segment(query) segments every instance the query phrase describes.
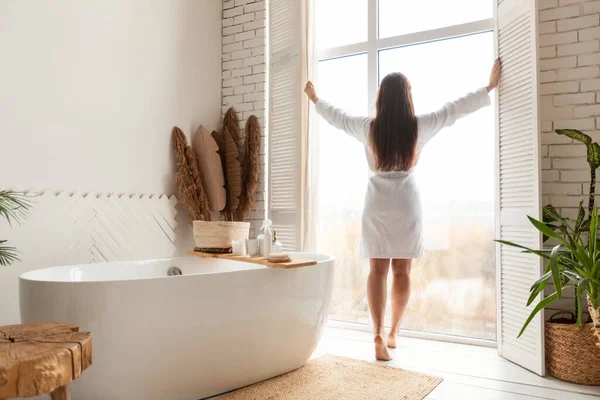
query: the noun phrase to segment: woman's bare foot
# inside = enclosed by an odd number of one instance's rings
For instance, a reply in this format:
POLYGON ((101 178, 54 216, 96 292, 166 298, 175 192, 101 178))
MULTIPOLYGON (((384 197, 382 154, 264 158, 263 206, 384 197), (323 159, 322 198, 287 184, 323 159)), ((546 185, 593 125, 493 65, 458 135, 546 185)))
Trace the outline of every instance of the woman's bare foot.
POLYGON ((374 339, 376 359, 382 361, 388 361, 392 360, 392 358, 388 350, 388 346, 383 336, 384 335, 376 335, 374 339))
POLYGON ((396 340, 396 335, 391 332, 387 335, 386 341, 387 339, 387 347, 396 349, 395 348, 397 347, 396 340))

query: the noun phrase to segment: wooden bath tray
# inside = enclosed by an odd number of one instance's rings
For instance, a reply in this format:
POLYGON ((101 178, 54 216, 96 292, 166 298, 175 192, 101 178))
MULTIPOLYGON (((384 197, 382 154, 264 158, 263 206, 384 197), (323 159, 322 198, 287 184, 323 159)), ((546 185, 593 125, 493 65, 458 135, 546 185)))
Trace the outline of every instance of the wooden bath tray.
POLYGON ((273 268, 288 269, 311 266, 318 264, 313 260, 294 259, 290 262, 284 263, 273 263, 269 262, 263 257, 256 257, 236 256, 229 254, 212 254, 193 251, 190 251, 189 254, 205 258, 215 258, 231 260, 255 264, 261 265, 273 268))

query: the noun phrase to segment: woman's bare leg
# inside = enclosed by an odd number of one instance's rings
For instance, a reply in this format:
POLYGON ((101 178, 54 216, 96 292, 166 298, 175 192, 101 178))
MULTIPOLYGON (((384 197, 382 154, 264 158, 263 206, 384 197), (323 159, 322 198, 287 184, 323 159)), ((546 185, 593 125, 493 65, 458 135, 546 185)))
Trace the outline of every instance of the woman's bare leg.
POLYGON ((389 347, 396 348, 396 336, 398 333, 402 319, 408 303, 410 296, 411 287, 410 276, 412 261, 411 259, 393 259, 391 263, 393 276, 391 297, 392 299, 392 322, 391 329, 387 338, 387 343, 389 347))
POLYGON ((371 316, 373 323, 375 337, 374 338, 376 358, 383 361, 390 361, 391 357, 387 348, 387 344, 385 340, 384 326, 384 322, 387 294, 387 276, 389 271, 390 259, 370 259, 370 272, 367 283, 367 288, 368 302, 371 316))

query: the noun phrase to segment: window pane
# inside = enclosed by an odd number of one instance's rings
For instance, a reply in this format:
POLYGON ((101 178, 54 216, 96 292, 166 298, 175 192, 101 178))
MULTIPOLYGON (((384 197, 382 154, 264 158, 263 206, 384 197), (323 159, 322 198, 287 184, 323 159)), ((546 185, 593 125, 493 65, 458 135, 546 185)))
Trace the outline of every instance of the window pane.
MULTIPOLYGON (((424 259, 416 261, 413 267, 413 294, 402 326, 408 329, 489 339, 496 339, 495 259, 494 232, 494 185, 495 177, 494 124, 493 107, 487 107, 443 130, 425 147, 416 168, 423 202, 426 255, 424 259)), ((392 71, 401 71, 410 80, 417 114, 434 111, 445 103, 486 85, 493 60, 493 33, 486 33, 453 39, 383 51, 379 54, 381 78, 392 71)))
MULTIPOLYGON (((360 143, 343 132, 334 128, 322 119, 319 119, 319 134, 320 138, 319 155, 318 236, 318 251, 334 255, 336 259, 335 279, 330 317, 332 319, 364 323, 368 323, 368 308, 366 296, 366 280, 368 273, 368 263, 358 258, 358 249, 360 237, 361 215, 368 176, 368 168, 364 151, 360 143)), ((318 93, 320 97, 354 115, 367 115, 368 106, 367 83, 367 54, 319 62, 319 78, 318 93)))
POLYGON ((421 0, 417 1, 401 0, 379 0, 379 36, 382 38, 418 32, 471 22, 493 17, 492 0, 421 0))
POLYGON ((323 49, 357 43, 366 42, 368 38, 368 0, 317 0, 316 6, 317 36, 318 34, 317 48, 323 49))

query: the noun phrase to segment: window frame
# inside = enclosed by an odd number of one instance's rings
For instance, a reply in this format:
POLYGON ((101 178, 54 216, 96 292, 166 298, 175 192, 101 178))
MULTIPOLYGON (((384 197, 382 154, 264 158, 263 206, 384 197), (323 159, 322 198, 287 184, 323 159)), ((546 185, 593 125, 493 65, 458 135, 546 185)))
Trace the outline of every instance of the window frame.
MULTIPOLYGON (((329 48, 318 51, 317 62, 361 54, 368 54, 368 91, 369 95, 368 102, 371 105, 375 103, 377 90, 379 85, 379 52, 385 50, 406 46, 419 44, 485 32, 493 32, 495 28, 495 17, 486 19, 424 31, 383 38, 379 38, 379 0, 368 0, 368 40, 364 42, 329 48)), ((493 4, 492 0, 488 0, 491 8, 493 4)))
MULTIPOLYGON (((364 42, 322 49, 317 52, 317 63, 334 59, 363 54, 367 54, 368 60, 368 105, 375 104, 377 92, 379 85, 379 52, 386 50, 407 46, 420 44, 486 32, 492 32, 496 38, 496 8, 493 0, 488 0, 494 11, 492 17, 485 19, 418 32, 382 38, 379 37, 379 0, 368 0, 368 39, 364 42)), ((497 347, 497 341, 442 334, 401 329, 402 336, 422 339, 435 340, 487 347, 497 347)), ((329 320, 327 325, 331 328, 337 328, 371 332, 373 328, 370 316, 366 325, 348 321, 329 320)))

